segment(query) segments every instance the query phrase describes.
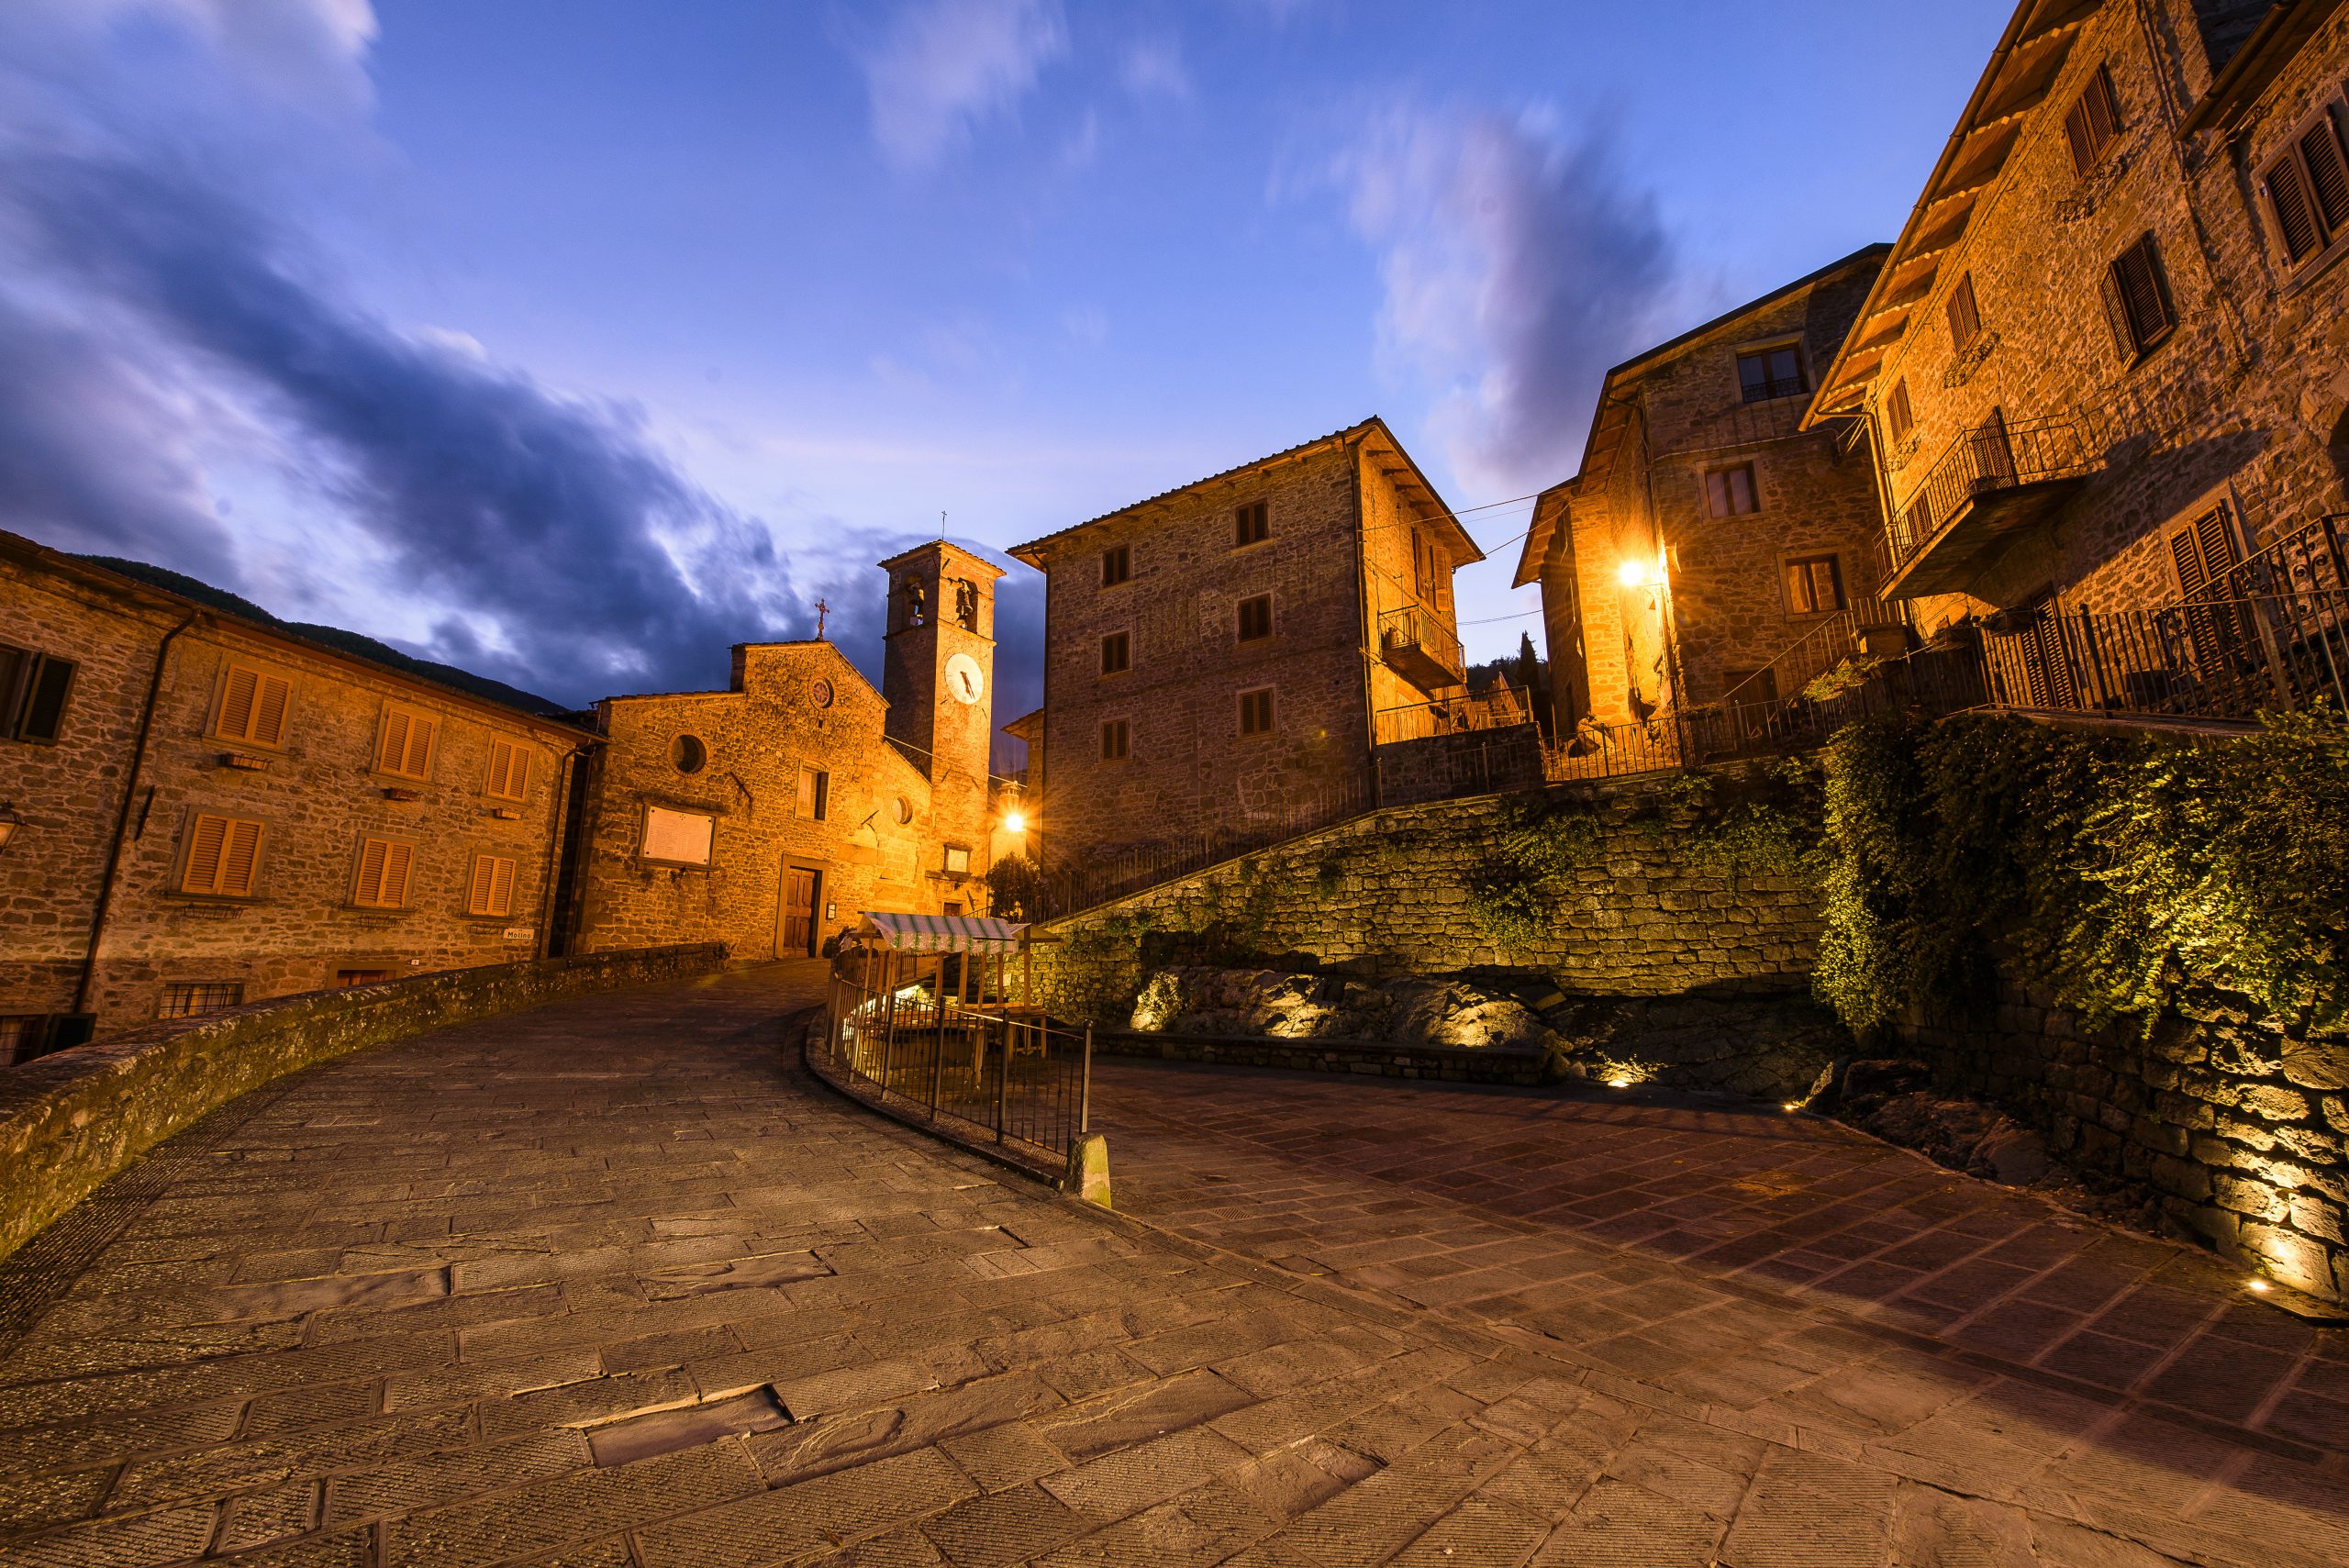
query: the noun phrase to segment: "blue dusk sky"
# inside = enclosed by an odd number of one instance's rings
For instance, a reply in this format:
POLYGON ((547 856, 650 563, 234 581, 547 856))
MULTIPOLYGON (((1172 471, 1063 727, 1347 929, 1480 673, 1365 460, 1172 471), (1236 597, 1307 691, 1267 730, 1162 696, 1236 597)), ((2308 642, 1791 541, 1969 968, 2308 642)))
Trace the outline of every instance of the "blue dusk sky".
POLYGON ((142 558, 239 591, 284 617, 338 623, 564 700, 722 684, 729 643, 807 634, 820 595, 846 652, 877 674, 881 558, 940 528, 1006 564, 996 714, 1007 720, 1038 701, 1041 581, 1001 549, 1364 418, 1382 414, 1492 556, 1458 579, 1471 657, 1513 651, 1535 597, 1507 586, 1530 493, 1573 473, 1603 369, 1642 348, 1898 228, 2008 13, 2005 1, 1445 5, 1341 0, 6 0, 0 17, 0 526, 63 548, 142 558))

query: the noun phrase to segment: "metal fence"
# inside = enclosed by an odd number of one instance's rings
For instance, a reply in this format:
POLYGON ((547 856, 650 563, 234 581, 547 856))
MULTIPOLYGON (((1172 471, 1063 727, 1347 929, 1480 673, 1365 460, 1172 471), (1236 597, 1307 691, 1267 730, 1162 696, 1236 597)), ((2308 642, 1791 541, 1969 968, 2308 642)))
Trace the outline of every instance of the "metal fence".
POLYGON ((852 933, 842 944, 831 971, 822 1040, 808 1044, 809 1063, 852 1094, 932 1122, 952 1122, 965 1138, 992 1142, 1008 1157, 1050 1176, 1063 1173, 1074 1143, 1088 1131, 1091 1028, 1071 1029, 1005 996, 1001 984, 986 985, 985 955, 900 953, 873 944, 852 933))
POLYGON ((2242 598, 2190 600, 2155 611, 2044 615, 2020 629, 1983 635, 1981 648, 1989 706, 2132 715, 2250 720, 2262 711, 2306 707, 2321 699, 2349 709, 2349 590, 2328 588, 2242 598))
POLYGON ((1384 612, 1378 617, 1379 645, 1382 657, 1392 658, 1402 651, 1416 651, 1456 678, 1464 674, 1465 667, 1462 646, 1456 635, 1441 616, 1414 605, 1384 612))

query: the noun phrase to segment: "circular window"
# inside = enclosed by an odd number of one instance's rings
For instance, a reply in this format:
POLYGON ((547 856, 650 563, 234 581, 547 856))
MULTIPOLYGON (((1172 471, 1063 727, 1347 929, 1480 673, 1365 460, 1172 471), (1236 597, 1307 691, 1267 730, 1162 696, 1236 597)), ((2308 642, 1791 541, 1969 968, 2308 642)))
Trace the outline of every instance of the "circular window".
POLYGON ((834 690, 829 679, 818 678, 810 684, 809 694, 813 704, 819 708, 829 708, 834 701, 834 690))
POLYGON ((894 813, 898 825, 907 825, 912 821, 914 813, 912 805, 907 797, 900 795, 896 798, 894 805, 894 813))
POLYGON ((689 734, 678 735, 673 741, 670 750, 670 760, 680 773, 691 774, 697 773, 706 765, 707 755, 706 746, 699 739, 689 734))

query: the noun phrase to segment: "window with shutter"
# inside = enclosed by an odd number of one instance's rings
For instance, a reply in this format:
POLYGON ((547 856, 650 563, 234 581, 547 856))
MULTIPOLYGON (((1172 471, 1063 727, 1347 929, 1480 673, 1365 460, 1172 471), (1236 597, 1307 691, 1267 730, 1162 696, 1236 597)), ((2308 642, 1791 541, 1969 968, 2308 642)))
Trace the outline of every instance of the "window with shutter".
POLYGON ((361 840, 351 901, 361 907, 400 908, 407 906, 414 845, 400 840, 369 837, 361 840))
POLYGON ((2324 252, 2349 228, 2349 155, 2344 155, 2338 105, 2328 106, 2304 125, 2261 173, 2258 180, 2275 222, 2277 245, 2287 264, 2295 268, 2324 252))
POLYGON ((1130 756, 1130 724, 1126 719, 1105 721, 1101 727, 1101 756, 1104 761, 1124 760, 1130 756))
POLYGON ((2115 338, 2116 349, 2125 363, 2132 364, 2170 336, 2177 321, 2154 236, 2149 231, 2108 266, 2102 280, 2103 303, 2115 338))
POLYGON ((1240 506, 1235 511, 1235 547, 1242 547, 1269 539, 1269 522, 1268 503, 1258 501, 1240 506))
POLYGON ((264 833, 262 822, 199 811, 190 818, 180 891, 190 894, 233 897, 251 896, 257 878, 258 859, 264 833))
POLYGON ((473 859, 469 883, 467 910, 469 915, 504 917, 511 914, 516 862, 511 858, 478 853, 473 859))
POLYGON ((1961 276, 1947 296, 1945 307, 1953 350, 1963 350, 1980 331, 1979 310, 1969 272, 1961 276))
POLYGON ((1105 636, 1100 642, 1100 673, 1105 675, 1125 673, 1130 669, 1130 635, 1123 630, 1105 636))
POLYGON ((229 662, 224 667, 213 733, 216 739, 264 748, 275 748, 283 743, 290 704, 291 685, 290 679, 242 662, 229 662))
POLYGON ((797 816, 809 820, 825 820, 829 813, 829 772, 804 767, 800 771, 796 807, 797 816))
POLYGON ((1267 735, 1274 730, 1274 691, 1270 687, 1241 693, 1239 696, 1239 729, 1242 736, 1267 735))
POLYGON ((438 721, 426 713, 402 707, 386 706, 376 759, 376 771, 395 776, 422 781, 429 778, 438 721))
POLYGON ((1885 408, 1890 444, 1897 445, 1907 439, 1914 424, 1909 393, 1904 377, 1895 383, 1885 402, 1885 408))
POLYGON ((2121 127, 2118 103, 2108 67, 2100 62, 2066 116, 2065 130, 2076 174, 2084 175, 2098 163, 2117 139, 2121 127))
POLYGON ((529 749, 522 744, 493 738, 486 794, 495 798, 519 801, 526 799, 530 761, 529 749))
POLYGON ((1829 554, 1791 559, 1786 562, 1786 586, 1789 613, 1798 615, 1821 614, 1840 610, 1845 606, 1838 557, 1829 554))

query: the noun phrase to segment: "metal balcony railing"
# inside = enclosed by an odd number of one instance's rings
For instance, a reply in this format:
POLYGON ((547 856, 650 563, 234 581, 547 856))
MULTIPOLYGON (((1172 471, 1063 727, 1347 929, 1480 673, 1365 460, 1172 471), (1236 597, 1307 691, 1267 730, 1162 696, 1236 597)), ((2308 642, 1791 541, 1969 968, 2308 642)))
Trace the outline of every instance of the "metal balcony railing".
POLYGON ((2086 420, 2067 417, 2011 422, 1996 413, 1988 420, 1960 434, 1935 462, 1906 507, 1887 524, 1887 543, 1895 567, 1905 565, 1968 506, 1987 495, 2041 482, 2084 477, 2095 468, 2096 445, 2086 420))
POLYGON ((1465 680, 1464 660, 1458 638, 1436 613, 1415 604, 1381 614, 1378 620, 1380 655, 1419 684, 1446 675, 1452 683, 1465 680))
POLYGON ((2199 601, 2285 596, 2313 592, 2349 590, 2349 515, 2325 515, 2281 538, 2240 564, 2218 573, 2183 599, 2185 605, 2199 601))
POLYGON ((1753 403, 1797 395, 1809 390, 1802 377, 1797 376, 1742 383, 1742 402, 1753 403))
POLYGON ((1374 717, 1374 742, 1382 745, 1508 728, 1532 722, 1523 695, 1504 684, 1473 696, 1463 695, 1379 710, 1374 717))

